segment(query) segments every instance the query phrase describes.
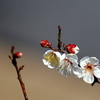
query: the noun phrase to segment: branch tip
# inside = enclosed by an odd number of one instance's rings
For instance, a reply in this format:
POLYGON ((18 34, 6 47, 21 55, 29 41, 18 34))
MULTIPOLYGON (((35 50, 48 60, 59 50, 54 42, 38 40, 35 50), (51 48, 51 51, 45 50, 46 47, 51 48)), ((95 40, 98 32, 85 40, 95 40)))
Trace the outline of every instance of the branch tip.
POLYGON ((58 26, 58 29, 61 30, 61 28, 62 27, 58 26))
POLYGON ((9 54, 8 56, 11 61, 12 59, 12 58, 9 54))
POLYGON ((15 47, 13 45, 11 48, 11 53, 13 56, 14 52, 15 47))
POLYGON ((24 70, 22 69, 26 66, 22 65, 23 66, 19 67, 19 71, 24 70))

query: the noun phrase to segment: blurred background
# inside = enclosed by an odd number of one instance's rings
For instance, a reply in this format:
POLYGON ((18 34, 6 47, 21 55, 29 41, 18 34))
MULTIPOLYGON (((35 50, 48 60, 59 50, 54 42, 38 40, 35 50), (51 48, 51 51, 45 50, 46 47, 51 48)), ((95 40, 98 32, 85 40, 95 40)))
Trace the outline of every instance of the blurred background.
POLYGON ((19 66, 24 65, 25 65, 25 67, 21 72, 22 77, 25 84, 29 100, 85 100, 99 100, 100 95, 99 90, 100 92, 100 84, 96 83, 93 87, 89 84, 85 83, 82 79, 78 79, 73 75, 66 77, 63 76, 54 69, 52 70, 47 68, 47 66, 43 65, 42 61, 42 57, 46 50, 49 50, 45 48, 42 48, 39 44, 41 40, 47 40, 51 42, 52 42, 53 46, 57 48, 57 36, 58 31, 57 26, 60 25, 62 29, 62 42, 66 44, 66 45, 70 43, 74 43, 78 45, 80 49, 80 51, 78 55, 79 59, 80 59, 85 56, 89 56, 96 57, 100 60, 100 43, 99 45, 100 39, 100 1, 98 0, 1 0, 0 3, 0 100, 24 100, 24 98, 21 90, 20 85, 17 79, 16 71, 8 57, 9 54, 10 56, 10 50, 12 45, 16 46, 15 47, 15 51, 20 51, 23 53, 23 57, 17 60, 19 66))

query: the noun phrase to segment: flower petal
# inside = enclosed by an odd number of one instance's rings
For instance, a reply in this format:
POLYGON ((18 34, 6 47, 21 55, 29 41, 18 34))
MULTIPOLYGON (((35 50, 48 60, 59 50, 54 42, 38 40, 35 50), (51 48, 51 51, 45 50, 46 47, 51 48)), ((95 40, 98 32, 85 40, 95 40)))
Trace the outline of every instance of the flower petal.
POLYGON ((94 76, 90 74, 86 74, 83 78, 83 79, 86 83, 90 83, 90 84, 94 82, 94 76))
POLYGON ((58 69, 61 74, 65 76, 69 76, 72 72, 72 66, 70 62, 68 60, 64 59, 60 62, 58 69))
POLYGON ((66 54, 64 53, 63 53, 60 58, 61 60, 61 61, 66 58, 66 54))
POLYGON ((94 71, 94 75, 98 78, 100 78, 100 69, 98 68, 97 67, 94 71))
POLYGON ((44 59, 42 59, 42 60, 44 64, 44 65, 48 65, 50 63, 48 62, 44 59))
POLYGON ((48 65, 48 68, 53 69, 54 67, 55 66, 48 65))
POLYGON ((67 58, 72 58, 77 61, 78 61, 78 59, 77 55, 75 55, 67 54, 67 56, 66 54, 67 58))
POLYGON ((43 56, 45 56, 47 53, 52 52, 54 51, 52 50, 47 50, 44 54, 43 56))
POLYGON ((96 57, 90 57, 89 62, 90 60, 91 64, 96 65, 100 62, 99 61, 96 57))
POLYGON ((73 73, 77 76, 75 77, 82 78, 83 76, 83 75, 81 67, 74 67, 73 69, 73 73))
POLYGON ((63 69, 69 67, 70 66, 70 62, 68 60, 64 59, 60 62, 59 67, 59 69, 63 69))
POLYGON ((42 60, 45 66, 46 65, 49 67, 47 68, 53 69, 54 67, 55 66, 51 66, 49 62, 48 62, 44 59, 42 59, 42 60))
POLYGON ((70 62, 72 63, 73 67, 78 67, 78 63, 75 59, 71 58, 69 58, 70 62))
POLYGON ((71 74, 72 74, 72 72, 71 67, 68 68, 60 69, 60 71, 59 71, 62 75, 67 77, 68 76, 71 74))

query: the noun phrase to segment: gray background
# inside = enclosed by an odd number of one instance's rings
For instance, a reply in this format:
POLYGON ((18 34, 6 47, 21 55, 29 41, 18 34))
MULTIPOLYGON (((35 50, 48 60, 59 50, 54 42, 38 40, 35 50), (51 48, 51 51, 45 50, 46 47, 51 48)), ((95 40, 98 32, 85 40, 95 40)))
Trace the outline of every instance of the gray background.
POLYGON ((100 54, 99 56, 100 49, 99 44, 100 28, 100 1, 98 0, 1 0, 0 3, 0 56, 1 54, 0 61, 0 100, 24 100, 22 92, 19 84, 17 79, 16 78, 16 74, 15 70, 7 56, 10 54, 10 47, 15 44, 16 50, 16 51, 20 51, 23 52, 23 57, 20 59, 18 59, 18 65, 20 66, 24 64, 26 66, 25 67, 21 74, 22 74, 23 80, 26 86, 27 91, 29 99, 30 100, 66 100, 95 100, 93 99, 99 100, 100 95, 99 93, 100 89, 100 85, 96 84, 92 87, 81 79, 77 79, 76 77, 72 75, 68 77, 67 78, 59 74, 55 69, 53 70, 47 68, 47 66, 44 66, 42 62, 42 56, 47 49, 41 47, 39 43, 41 40, 45 39, 53 43, 53 46, 56 47, 57 45, 57 35, 58 31, 57 26, 60 25, 62 29, 62 42, 66 44, 73 43, 77 44, 79 46, 80 50, 79 54, 78 55, 79 59, 80 59, 85 56, 94 56, 100 59, 100 54))

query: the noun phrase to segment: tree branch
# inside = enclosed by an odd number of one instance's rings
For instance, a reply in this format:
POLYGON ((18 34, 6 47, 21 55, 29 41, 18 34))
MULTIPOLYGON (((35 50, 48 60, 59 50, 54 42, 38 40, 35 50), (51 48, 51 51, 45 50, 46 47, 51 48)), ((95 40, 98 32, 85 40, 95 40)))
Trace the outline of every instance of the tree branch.
POLYGON ((9 57, 12 62, 12 63, 16 70, 17 76, 18 81, 19 80, 20 85, 22 89, 22 90, 25 100, 28 100, 28 98, 25 87, 24 83, 21 76, 20 72, 23 68, 24 66, 23 65, 20 67, 18 67, 16 59, 17 58, 20 58, 22 56, 19 57, 18 52, 17 53, 17 55, 15 55, 16 53, 14 53, 14 46, 12 46, 11 50, 12 58, 10 55, 9 57))

